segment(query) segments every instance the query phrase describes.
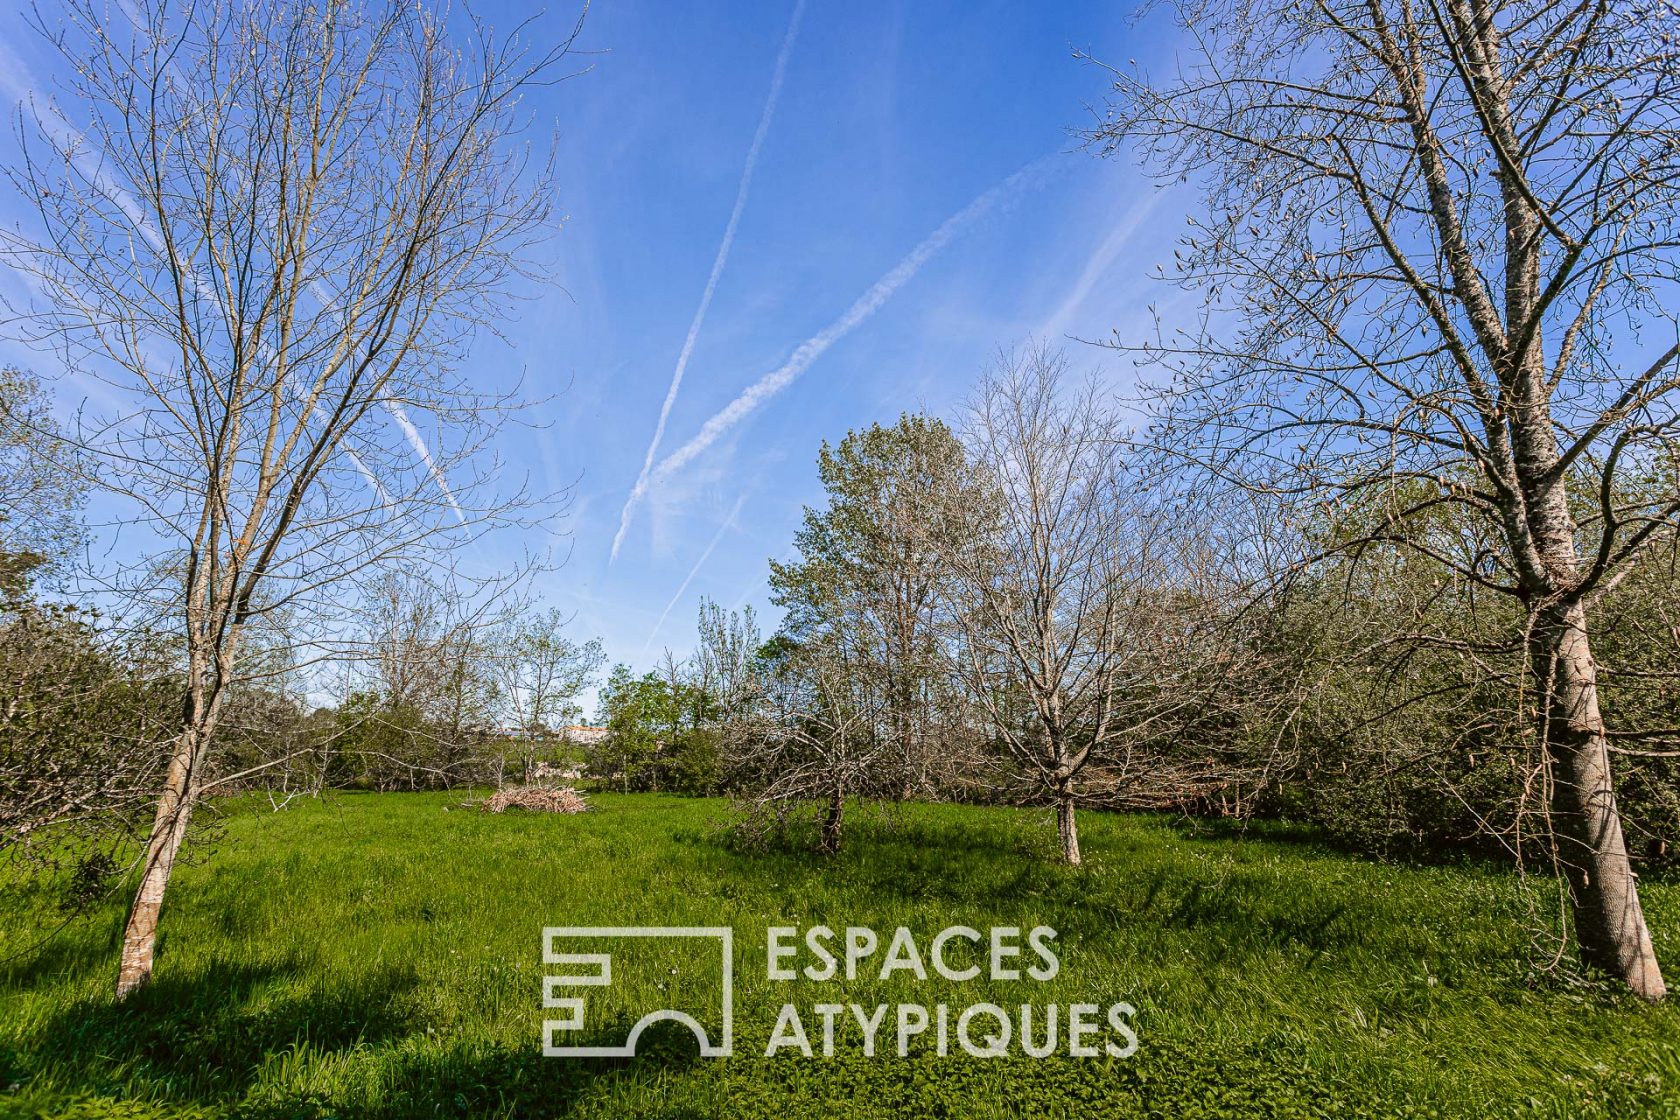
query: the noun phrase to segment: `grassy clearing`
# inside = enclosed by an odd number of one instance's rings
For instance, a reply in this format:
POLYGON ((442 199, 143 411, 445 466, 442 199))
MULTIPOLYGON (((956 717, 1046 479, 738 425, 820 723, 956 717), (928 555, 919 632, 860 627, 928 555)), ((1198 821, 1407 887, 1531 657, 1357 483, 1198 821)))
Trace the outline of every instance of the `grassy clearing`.
MULTIPOLYGON (((845 854, 829 861, 800 851, 740 856, 716 838, 722 802, 601 794, 598 813, 570 817, 445 811, 460 795, 348 795, 275 813, 234 806, 214 858, 182 870, 170 893, 156 984, 119 1012, 108 1001, 122 906, 113 902, 34 959, 0 965, 0 1091, 0 1113, 21 1115, 326 1117, 375 1116, 1027 1116, 1308 1117, 1673 1116, 1680 1105, 1680 1009, 1640 1007, 1604 989, 1530 975, 1533 900, 1505 873, 1473 867, 1396 867, 1351 859, 1284 832, 1193 835, 1173 820, 1085 814, 1086 867, 1076 871, 1048 863, 1053 831, 1039 812, 920 805, 853 831, 845 854), (636 1060, 543 1059, 539 1052, 542 925, 733 925, 737 932, 736 1057, 711 1061, 676 1027, 651 1033, 636 1060), (780 1005, 798 1002, 815 1041, 814 1003, 1112 1003, 1135 1004, 1141 1049, 1130 1059, 938 1057, 921 1045, 907 1057, 864 1058, 856 1025, 839 1026, 835 1057, 762 1056, 780 1005), (889 979, 774 984, 765 975, 765 926, 908 927, 924 940, 946 926, 1049 925, 1059 931, 1061 973, 1050 983, 889 979)), ((609 1034, 653 1007, 708 998, 717 966, 677 945, 593 996, 588 1015, 609 1034)), ((1665 960, 1680 961, 1680 887, 1652 883, 1645 896, 1665 960)), ((1 956, 57 914, 43 891, 0 912, 1 956)))

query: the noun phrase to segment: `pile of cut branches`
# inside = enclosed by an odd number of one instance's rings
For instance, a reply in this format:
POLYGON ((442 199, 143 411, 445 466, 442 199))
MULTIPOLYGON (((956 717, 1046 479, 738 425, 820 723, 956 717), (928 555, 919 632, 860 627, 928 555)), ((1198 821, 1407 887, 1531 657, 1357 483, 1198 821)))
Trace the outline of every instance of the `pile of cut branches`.
POLYGON ((500 790, 479 804, 481 811, 500 813, 510 808, 515 808, 533 811, 560 813, 577 813, 589 811, 589 805, 574 788, 546 788, 534 786, 514 786, 500 790))

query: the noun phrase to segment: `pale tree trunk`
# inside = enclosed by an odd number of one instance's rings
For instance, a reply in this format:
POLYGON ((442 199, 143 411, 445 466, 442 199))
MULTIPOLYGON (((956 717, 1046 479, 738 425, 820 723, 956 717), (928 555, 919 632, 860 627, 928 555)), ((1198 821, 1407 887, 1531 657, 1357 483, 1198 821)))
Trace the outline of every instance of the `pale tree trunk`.
POLYGON ((1569 884, 1576 929, 1584 963, 1605 970, 1627 983, 1636 994, 1653 1001, 1665 997, 1666 988, 1642 911, 1636 879, 1629 862, 1615 796, 1609 754, 1597 695, 1596 672, 1587 634, 1585 609, 1578 602, 1542 619, 1536 633, 1537 671, 1550 675, 1545 716, 1546 744, 1552 771, 1552 812, 1554 832, 1569 884))
POLYGON ((166 889, 189 824, 195 795, 194 775, 202 735, 190 728, 177 737, 147 845, 141 881, 126 921, 115 996, 119 1002, 150 981, 159 919, 166 889))
POLYGON ((1558 457, 1549 407, 1543 395, 1544 370, 1533 366, 1521 378, 1527 404, 1513 423, 1513 453, 1520 477, 1547 480, 1531 489, 1527 518, 1547 579, 1531 581, 1540 604, 1533 627, 1533 668, 1542 690, 1540 714, 1551 778, 1551 822, 1558 854, 1568 881, 1575 928, 1583 964, 1608 971, 1645 999, 1661 1000, 1667 993, 1643 913, 1623 834, 1597 686, 1597 667, 1591 652, 1575 539, 1577 524, 1569 508, 1563 482, 1555 477, 1558 457))
POLYGON ((1082 862, 1079 844, 1072 781, 1070 777, 1060 784, 1057 791, 1057 826, 1063 861, 1071 866, 1079 866, 1082 862))
POLYGON ((115 997, 119 1003, 151 980, 157 935, 163 901, 200 790, 202 762, 217 726, 225 693, 218 683, 228 679, 237 646, 237 631, 215 658, 191 656, 189 696, 183 711, 183 727, 174 742, 148 841, 140 881, 126 922, 115 997))

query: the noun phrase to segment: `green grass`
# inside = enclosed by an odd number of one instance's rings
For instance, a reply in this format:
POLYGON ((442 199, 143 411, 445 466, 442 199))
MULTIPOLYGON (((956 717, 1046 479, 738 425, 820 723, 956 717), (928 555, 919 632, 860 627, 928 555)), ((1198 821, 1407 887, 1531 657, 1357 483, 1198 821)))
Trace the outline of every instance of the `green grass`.
MULTIPOLYGON (((670 1116, 1638 1117, 1680 1113, 1680 1009, 1643 1007, 1604 986, 1571 982, 1538 969, 1535 937, 1551 902, 1496 868, 1393 866, 1350 858, 1284 830, 1203 832, 1165 818, 1083 814, 1084 869, 1050 863, 1051 826, 1042 812, 920 805, 851 829, 846 853, 829 860, 799 850, 740 855, 718 837, 724 802, 602 794, 592 815, 561 817, 459 811, 460 795, 349 795, 274 812, 233 804, 215 852, 181 869, 170 891, 155 983, 118 1011, 108 998, 123 907, 113 902, 36 953, 0 967, 0 1114, 145 1117, 670 1116), (706 1060, 676 1026, 649 1034, 637 1059, 544 1059, 540 1054, 541 926, 565 924, 732 925, 737 930, 736 1056, 706 1060), (905 1057, 864 1058, 856 1025, 839 1028, 835 1057, 762 1056, 780 1005, 797 1002, 816 1041, 815 1003, 1070 1004, 1133 1003, 1141 1048, 1131 1059, 935 1056, 928 1041, 905 1057), (1057 930, 1061 973, 1051 982, 878 980, 776 983, 765 977, 765 927, 909 927, 923 944, 945 926, 1049 925, 1057 930)), ((588 1014, 602 1041, 669 997, 704 1001, 715 988, 715 970, 694 947, 676 944, 634 962, 624 953, 619 983, 593 992, 588 1014)), ((45 889, 0 903, 0 956, 9 956, 58 916, 45 889)), ((1680 886, 1649 884, 1647 906, 1665 959, 1680 963, 1680 886)))

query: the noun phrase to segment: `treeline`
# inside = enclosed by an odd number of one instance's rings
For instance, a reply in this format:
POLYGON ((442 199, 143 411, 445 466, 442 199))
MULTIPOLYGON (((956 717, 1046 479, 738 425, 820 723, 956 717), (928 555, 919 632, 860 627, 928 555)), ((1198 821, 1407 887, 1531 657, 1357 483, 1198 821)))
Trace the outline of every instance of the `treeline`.
MULTIPOLYGON (((331 631, 306 634, 285 609, 275 609, 248 626, 227 680, 218 718, 219 750, 193 775, 197 795, 264 792, 276 803, 330 789, 415 790, 522 781, 540 759, 557 759, 567 750, 560 732, 582 714, 577 698, 594 681, 603 659, 599 641, 570 640, 564 613, 535 603, 515 581, 472 585, 440 569, 407 564, 376 569, 340 590, 344 604, 331 631)), ((101 613, 99 591, 72 587, 65 579, 83 543, 77 475, 52 454, 53 425, 39 382, 27 373, 0 370, 0 791, 0 850, 23 872, 58 866, 65 857, 115 871, 132 852, 136 827, 151 808, 189 697, 187 653, 167 615, 101 613)))
MULTIPOLYGON (((340 659, 323 682, 336 694, 325 703, 300 666, 286 663, 294 650, 248 643, 248 657, 269 663, 242 662, 240 681, 228 691, 220 726, 222 746, 211 768, 197 777, 201 795, 260 792, 276 804, 333 789, 416 790, 505 784, 526 779, 538 763, 576 755, 563 730, 582 713, 576 697, 591 683, 602 659, 598 640, 575 644, 562 633, 566 619, 555 610, 503 609, 491 620, 448 619, 433 612, 446 597, 412 572, 386 578, 385 594, 368 633, 338 634, 340 659)), ((131 846, 137 821, 151 805, 186 694, 179 644, 150 631, 107 625, 97 611, 38 594, 20 577, 0 598, 0 804, 0 852, 51 868, 68 852, 81 860, 92 848, 63 843, 72 836, 94 843, 102 860, 131 846)))
MULTIPOLYGON (((840 847, 849 798, 979 800, 1055 807, 1064 858, 1078 862, 1077 806, 1292 818, 1367 853, 1413 856, 1469 851, 1545 863, 1550 837, 1520 608, 1416 552, 1341 546, 1367 538, 1389 515, 1384 505, 1325 504, 1301 518, 1298 506, 1235 490, 1195 494, 1141 434, 1129 435, 1103 392, 1071 375, 1061 354, 1041 348, 1005 356, 981 383, 954 426, 920 414, 851 433, 817 457, 827 503, 806 510, 794 560, 771 564, 770 584, 785 619, 766 640, 752 615, 702 603, 697 652, 639 677, 618 666, 601 695, 609 737, 589 756, 593 772, 618 788, 737 796, 749 835, 796 828, 824 849, 840 847)), ((1628 575, 1600 618, 1598 654, 1606 701, 1638 728, 1680 727, 1680 577, 1672 554, 1654 552, 1628 575)), ((1665 862, 1680 838, 1680 762, 1649 752, 1629 758, 1619 795, 1637 860, 1665 862)), ((1438 510, 1406 525, 1441 546, 1474 550, 1473 528, 1438 510)))
POLYGON ((36 378, 14 369, 0 370, 0 852, 55 849, 58 835, 100 833, 112 827, 131 830, 139 814, 155 800, 164 744, 174 733, 182 701, 167 639, 142 631, 113 640, 99 612, 47 593, 59 588, 67 564, 84 541, 78 510, 86 492, 73 473, 59 468, 43 446, 54 427, 46 394, 36 378))

